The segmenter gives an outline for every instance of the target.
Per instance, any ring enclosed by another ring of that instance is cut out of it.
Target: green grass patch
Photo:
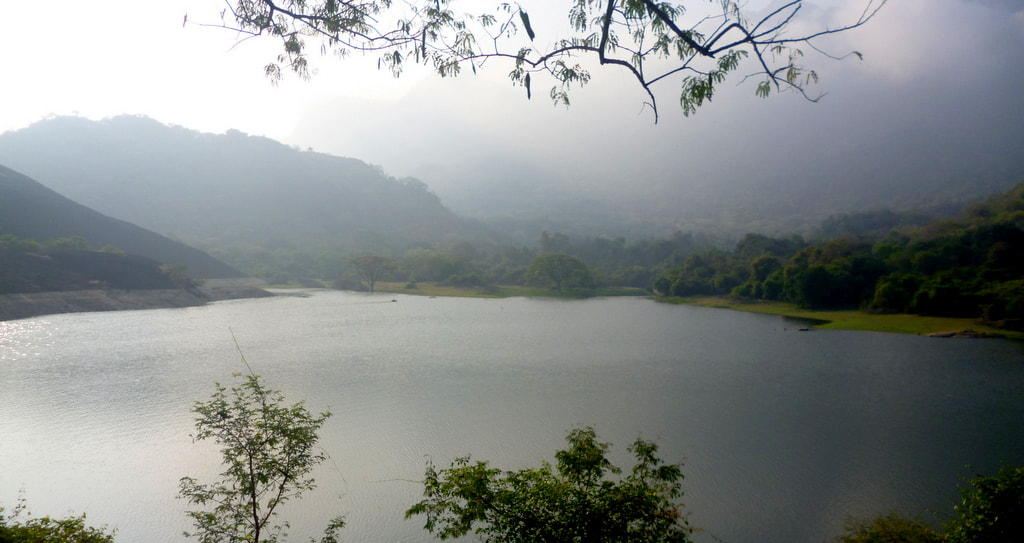
[[[415,288],[409,288],[409,284],[402,282],[379,282],[374,286],[377,292],[395,293],[426,296],[451,297],[496,298],[507,297],[495,289],[460,287],[446,286],[423,282],[417,283]]]
[[[322,280],[306,280],[302,282],[296,281],[291,281],[287,283],[266,284],[261,286],[260,288],[269,289],[276,289],[280,290],[291,289],[327,288],[330,288],[330,282]]]
[[[425,296],[462,297],[491,298],[524,297],[539,297],[573,299],[581,299],[593,297],[628,296],[644,296],[648,294],[644,289],[621,287],[606,287],[591,289],[570,289],[560,292],[544,288],[520,286],[461,287],[441,285],[434,283],[416,283],[415,288],[409,288],[410,284],[398,282],[378,282],[375,290],[379,292],[396,293]]]
[[[694,297],[670,299],[666,301],[706,307],[726,308],[743,311],[778,315],[814,321],[817,328],[904,333],[922,335],[954,331],[971,330],[1016,339],[1024,339],[1024,333],[995,328],[979,323],[976,319],[964,318],[950,318],[903,314],[877,314],[854,310],[812,310],[799,308],[792,304],[769,301],[742,300],[723,297]]]

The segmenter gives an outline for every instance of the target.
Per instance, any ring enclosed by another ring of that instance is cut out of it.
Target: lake
[[[356,542],[432,542],[420,519],[404,520],[404,510],[421,498],[420,480],[428,459],[441,466],[466,453],[508,470],[536,465],[553,457],[571,428],[590,424],[612,447],[613,463],[631,467],[625,447],[639,436],[658,442],[663,459],[684,462],[684,503],[698,541],[812,543],[838,535],[847,517],[876,515],[895,509],[930,520],[950,513],[961,478],[1024,462],[1024,344],[1003,340],[952,340],[867,332],[797,331],[800,324],[778,317],[621,298],[583,300],[435,298],[311,290],[298,296],[220,302],[197,308],[57,315],[0,323],[0,504],[12,508],[21,492],[35,514],[87,513],[89,523],[117,527],[119,542],[181,542],[188,523],[176,494],[180,476],[213,477],[220,461],[213,444],[193,444],[191,403],[209,398],[215,382],[234,384],[233,373],[244,371],[232,335],[257,373],[292,401],[305,400],[310,410],[331,409],[320,443],[331,458],[317,473],[319,489],[288,509],[294,542],[319,532],[324,520],[340,512],[349,519],[342,540]]]

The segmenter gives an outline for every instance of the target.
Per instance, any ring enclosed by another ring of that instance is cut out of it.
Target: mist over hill
[[[272,140],[232,131],[219,135],[201,133],[180,127],[168,126],[144,117],[122,116],[100,121],[66,117],[50,119],[0,136],[0,161],[28,174],[57,191],[96,210],[204,248],[248,243],[269,249],[294,247],[340,249],[347,252],[380,251],[388,247],[400,249],[412,244],[480,237],[480,227],[450,212],[424,184],[412,178],[397,179],[362,161],[297,150]]]
[[[950,133],[951,145],[960,145],[962,154],[940,149],[943,159],[905,153],[888,139],[874,139],[838,132],[829,136],[843,144],[828,156],[806,151],[782,153],[767,133],[753,133],[738,140],[745,151],[727,160],[728,168],[706,161],[694,161],[649,178],[609,169],[601,181],[571,159],[539,162],[542,157],[511,155],[501,148],[490,154],[470,154],[447,163],[426,162],[415,178],[396,178],[363,161],[297,149],[269,139],[231,131],[224,134],[203,133],[137,116],[124,116],[98,121],[69,117],[52,118],[0,136],[0,162],[26,173],[54,190],[103,213],[186,242],[254,274],[263,261],[304,259],[326,250],[334,255],[328,267],[339,267],[342,257],[371,252],[399,256],[412,247],[450,247],[462,242],[535,244],[543,231],[614,238],[668,237],[679,231],[703,233],[728,244],[748,233],[811,235],[825,219],[836,215],[886,209],[922,215],[948,215],[1018,182],[1024,164],[1002,146],[985,141],[968,147],[948,129],[956,119],[931,119],[932,128]],[[817,150],[823,134],[808,129],[787,134],[788,148]],[[683,162],[701,147],[691,147],[678,152]],[[305,254],[281,256],[291,250]]]
[[[555,161],[511,153],[506,145],[484,158],[471,156],[458,162],[441,164],[424,161],[418,173],[454,211],[489,221],[498,219],[546,222],[551,230],[598,235],[659,235],[676,230],[720,233],[736,239],[748,231],[767,234],[809,233],[830,216],[882,209],[911,214],[953,216],[966,206],[1013,187],[1024,175],[1024,154],[1018,152],[1024,134],[1003,130],[991,119],[1007,112],[977,118],[929,113],[925,104],[886,112],[886,127],[850,115],[845,119],[830,119],[828,113],[836,104],[813,104],[822,119],[810,126],[785,131],[780,137],[775,117],[798,116],[795,106],[782,102],[769,112],[749,109],[750,130],[735,135],[734,141],[701,140],[698,135],[708,130],[703,118],[686,119],[695,129],[677,142],[679,150],[671,151],[663,141],[649,148],[650,157],[632,172],[609,168],[596,172],[596,165],[566,157]]]

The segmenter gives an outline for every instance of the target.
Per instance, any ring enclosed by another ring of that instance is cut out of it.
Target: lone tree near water
[[[393,260],[384,256],[374,255],[364,255],[350,260],[355,272],[359,277],[367,286],[370,292],[374,292],[376,282],[384,277],[395,269],[395,264]]]
[[[274,520],[280,506],[314,488],[316,483],[310,474],[327,456],[317,448],[318,432],[330,413],[311,414],[301,402],[287,406],[281,393],[264,387],[258,376],[250,374],[238,385],[228,390],[219,384],[209,401],[196,403],[192,409],[197,415],[195,441],[211,439],[220,446],[225,470],[217,482],[205,485],[190,477],[180,479],[180,497],[205,509],[188,511],[196,530],[185,534],[205,543],[276,543],[288,527],[288,522],[277,524]],[[337,543],[337,533],[345,523],[340,516],[329,521],[321,543]]]
[[[681,89],[679,99],[684,115],[693,114],[730,77],[756,81],[755,94],[765,97],[774,92],[792,90],[813,101],[818,99],[807,90],[818,78],[815,71],[803,65],[804,48],[832,59],[841,58],[823,50],[819,39],[859,27],[871,20],[888,0],[861,0],[863,8],[858,15],[837,26],[811,29],[799,17],[804,0],[791,0],[770,11],[751,17],[744,2],[721,0],[709,11],[707,2],[670,3],[651,0],[568,0],[564,2],[569,24],[552,36],[537,33],[527,10],[515,2],[498,4],[491,12],[472,14],[457,12],[453,0],[412,0],[404,3],[387,0],[230,0],[220,25],[248,36],[269,36],[280,40],[284,51],[264,69],[274,82],[288,69],[307,79],[310,74],[307,40],[317,43],[314,49],[343,56],[354,52],[378,55],[378,65],[398,76],[408,63],[426,64],[443,77],[460,75],[467,67],[474,72],[489,61],[505,61],[512,83],[524,87],[528,98],[532,96],[532,83],[537,76],[547,76],[554,82],[548,95],[557,104],[569,104],[569,89],[587,84],[593,67],[615,67],[637,83],[646,93],[657,122],[658,109],[653,86],[671,81]]]

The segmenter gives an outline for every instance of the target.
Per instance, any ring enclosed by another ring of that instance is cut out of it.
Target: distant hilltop
[[[224,134],[210,134],[162,124],[146,117],[122,116],[100,121],[58,116],[0,136],[0,162],[36,179],[44,185],[90,208],[206,250],[231,246],[258,246],[268,251],[311,247],[352,252],[385,246],[405,247],[411,244],[480,236],[479,226],[450,212],[422,182],[411,178],[395,178],[360,160],[298,150],[270,139],[232,130]]]

